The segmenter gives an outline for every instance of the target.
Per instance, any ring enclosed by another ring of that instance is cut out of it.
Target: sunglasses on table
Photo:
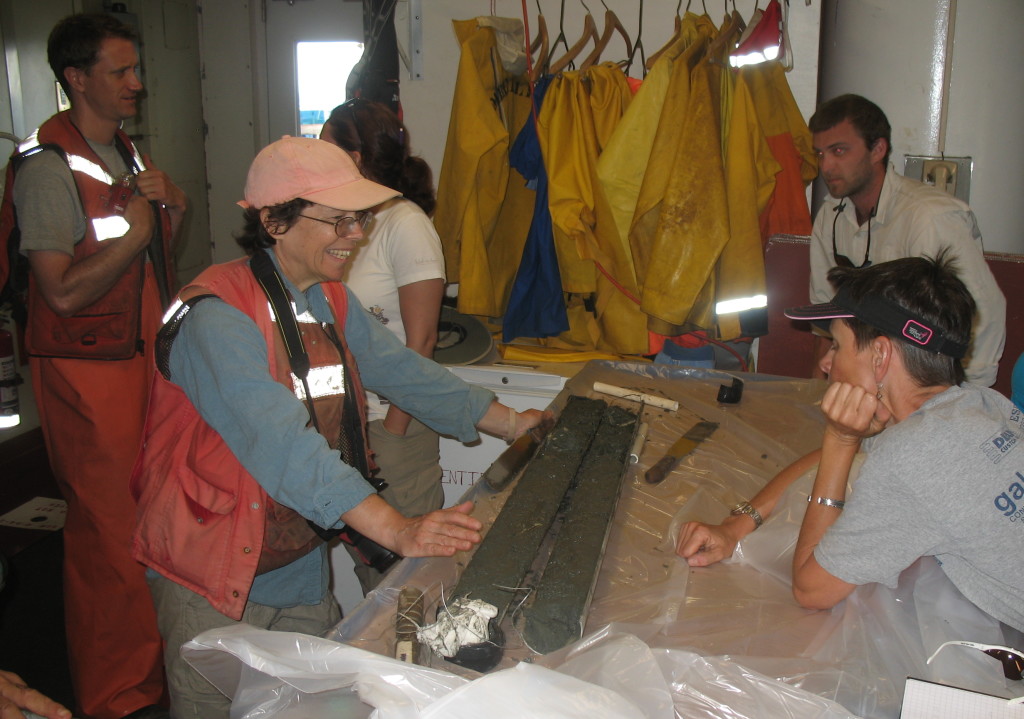
[[[930,664],[940,652],[944,648],[951,645],[960,646],[976,649],[1000,661],[1003,668],[1004,676],[1008,679],[1018,681],[1022,680],[1022,671],[1024,671],[1024,653],[1015,649],[1001,646],[984,644],[961,640],[955,640],[942,643],[928,659],[926,663]]]

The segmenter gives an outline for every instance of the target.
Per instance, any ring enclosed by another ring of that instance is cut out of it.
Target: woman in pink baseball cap
[[[363,177],[345,151],[320,139],[286,137],[261,150],[250,168],[245,190],[243,231],[237,239],[249,257],[209,268],[182,290],[159,335],[156,358],[159,370],[150,402],[145,445],[132,478],[132,490],[140,504],[132,554],[149,568],[148,577],[163,639],[174,716],[227,717],[230,702],[179,656],[180,646],[201,631],[242,621],[268,629],[322,634],[340,620],[340,610],[330,590],[325,540],[337,535],[356,546],[367,562],[384,569],[400,556],[448,556],[479,543],[481,523],[471,515],[472,503],[407,518],[379,497],[365,431],[365,387],[387,396],[434,430],[472,442],[479,429],[511,439],[535,427],[544,416],[537,409],[519,413],[497,402],[491,392],[465,383],[435,363],[410,350],[368,314],[340,281],[369,216],[367,210],[399,194]]]

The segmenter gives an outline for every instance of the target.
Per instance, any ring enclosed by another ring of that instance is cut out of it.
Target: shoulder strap
[[[188,300],[183,300],[180,306],[168,321],[167,320],[157,333],[155,345],[156,349],[155,358],[157,369],[166,380],[170,381],[169,357],[173,343],[185,318],[194,306],[202,300],[213,297],[217,297],[217,295],[207,293],[195,296]]]
[[[135,155],[132,151],[125,143],[120,134],[115,134],[115,138],[114,145],[125,164],[132,173],[137,175],[143,170],[136,161]]]
[[[11,156],[11,160],[14,164],[16,170],[24,160],[46,150],[54,151],[64,159],[65,164],[67,164],[66,159],[67,155],[63,148],[57,144],[53,143],[40,143],[30,148],[23,152],[17,152]]]
[[[150,201],[154,216],[154,242],[150,242],[147,246],[147,254],[152,264],[162,307],[166,307],[170,302],[172,288],[168,286],[168,275],[164,253],[165,243],[170,242],[170,237],[164,237],[164,231],[161,214],[161,209],[158,203],[154,201]],[[133,149],[127,145],[120,132],[115,135],[114,145],[126,166],[133,175],[138,175],[143,169],[138,163]]]
[[[254,276],[266,295],[273,311],[287,351],[291,371],[303,384],[309,413],[314,427],[319,431],[319,426],[307,380],[310,368],[310,361],[302,340],[297,320],[282,279],[268,254],[262,249],[256,249],[250,261],[250,268]]]
[[[303,343],[297,321],[292,310],[292,306],[283,282],[273,262],[265,250],[257,249],[250,261],[250,268],[267,297],[273,310],[286,347],[292,372],[301,379],[305,379],[309,372],[310,362]]]
[[[5,188],[0,209],[0,305],[9,304],[12,318],[19,327],[26,327],[28,318],[26,294],[28,289],[30,269],[28,259],[20,253],[20,231],[13,196],[16,173],[26,159],[43,151],[49,150],[57,152],[67,167],[65,152],[58,144],[38,144],[24,152],[14,152],[11,156],[6,173]]]

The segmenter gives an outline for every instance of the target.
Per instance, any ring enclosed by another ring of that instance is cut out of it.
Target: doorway
[[[265,0],[266,16],[268,122],[269,137],[272,141],[284,135],[316,137],[330,110],[346,100],[345,88],[349,73],[361,55],[363,35],[362,2],[354,0]]]

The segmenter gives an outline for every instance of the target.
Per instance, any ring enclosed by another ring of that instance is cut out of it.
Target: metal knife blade
[[[678,461],[690,453],[702,442],[712,435],[719,426],[718,422],[702,421],[696,424],[673,444],[664,456],[645,473],[645,480],[650,484],[659,484],[674,468]]]

